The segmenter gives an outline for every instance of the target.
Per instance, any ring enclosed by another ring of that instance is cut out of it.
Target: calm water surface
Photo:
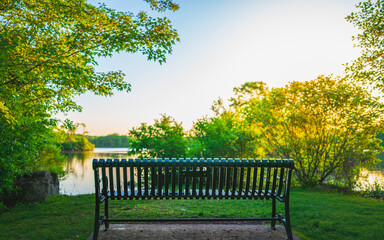
[[[95,148],[94,152],[76,153],[64,153],[67,157],[65,168],[68,172],[67,176],[62,180],[60,182],[60,194],[74,195],[94,193],[94,178],[92,166],[92,161],[94,158],[99,159],[116,159],[129,158],[126,154],[129,148]],[[372,184],[375,180],[384,183],[384,164],[377,165],[377,169],[369,170],[364,170],[362,175],[366,176],[359,181],[363,185],[368,183]]]
[[[129,158],[126,154],[129,148],[95,148],[93,152],[75,153],[64,153],[67,157],[66,163],[64,167],[68,173],[64,179],[60,181],[60,194],[74,195],[83,194],[94,193],[94,177],[93,173],[92,164],[93,159],[116,159]]]

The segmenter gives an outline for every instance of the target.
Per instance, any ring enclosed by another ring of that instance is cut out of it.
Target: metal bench
[[[289,209],[289,196],[292,172],[294,168],[294,161],[290,159],[286,160],[232,159],[149,159],[128,159],[116,160],[93,159],[93,165],[95,182],[96,200],[95,219],[93,239],[97,239],[100,225],[104,224],[107,231],[110,222],[122,222],[135,221],[139,222],[150,221],[256,221],[271,221],[271,226],[273,230],[277,220],[284,225],[288,239],[292,239]],[[209,219],[197,218],[157,219],[115,219],[109,217],[109,201],[114,200],[128,200],[138,199],[264,199],[272,201],[271,218],[213,218]],[[285,209],[285,216],[276,213],[276,200],[284,203]],[[100,206],[104,201],[104,215],[100,216]]]

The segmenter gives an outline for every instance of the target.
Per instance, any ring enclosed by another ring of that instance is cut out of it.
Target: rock
[[[17,195],[18,202],[40,202],[47,198],[47,197],[59,194],[59,185],[58,174],[46,171],[37,171],[23,177],[17,181],[17,185],[20,189]]]

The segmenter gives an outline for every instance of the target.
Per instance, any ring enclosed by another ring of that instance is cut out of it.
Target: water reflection
[[[74,153],[65,153],[67,160],[65,165],[65,169],[68,173],[64,179],[60,181],[60,194],[74,195],[83,194],[94,193],[94,181],[92,165],[92,161],[94,158],[99,159],[119,159],[128,157],[126,153],[128,149],[126,148],[95,148],[94,152]]]
[[[384,186],[384,170],[383,163],[382,163],[377,166],[377,169],[372,170],[364,169],[361,172],[360,178],[357,185],[357,189],[360,190],[368,189],[372,188],[375,184],[379,184],[380,186]]]

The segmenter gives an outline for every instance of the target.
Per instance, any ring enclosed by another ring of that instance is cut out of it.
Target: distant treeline
[[[128,136],[124,135],[114,134],[110,134],[112,135],[102,136],[86,136],[86,137],[91,143],[95,145],[95,147],[129,147],[129,140]]]

